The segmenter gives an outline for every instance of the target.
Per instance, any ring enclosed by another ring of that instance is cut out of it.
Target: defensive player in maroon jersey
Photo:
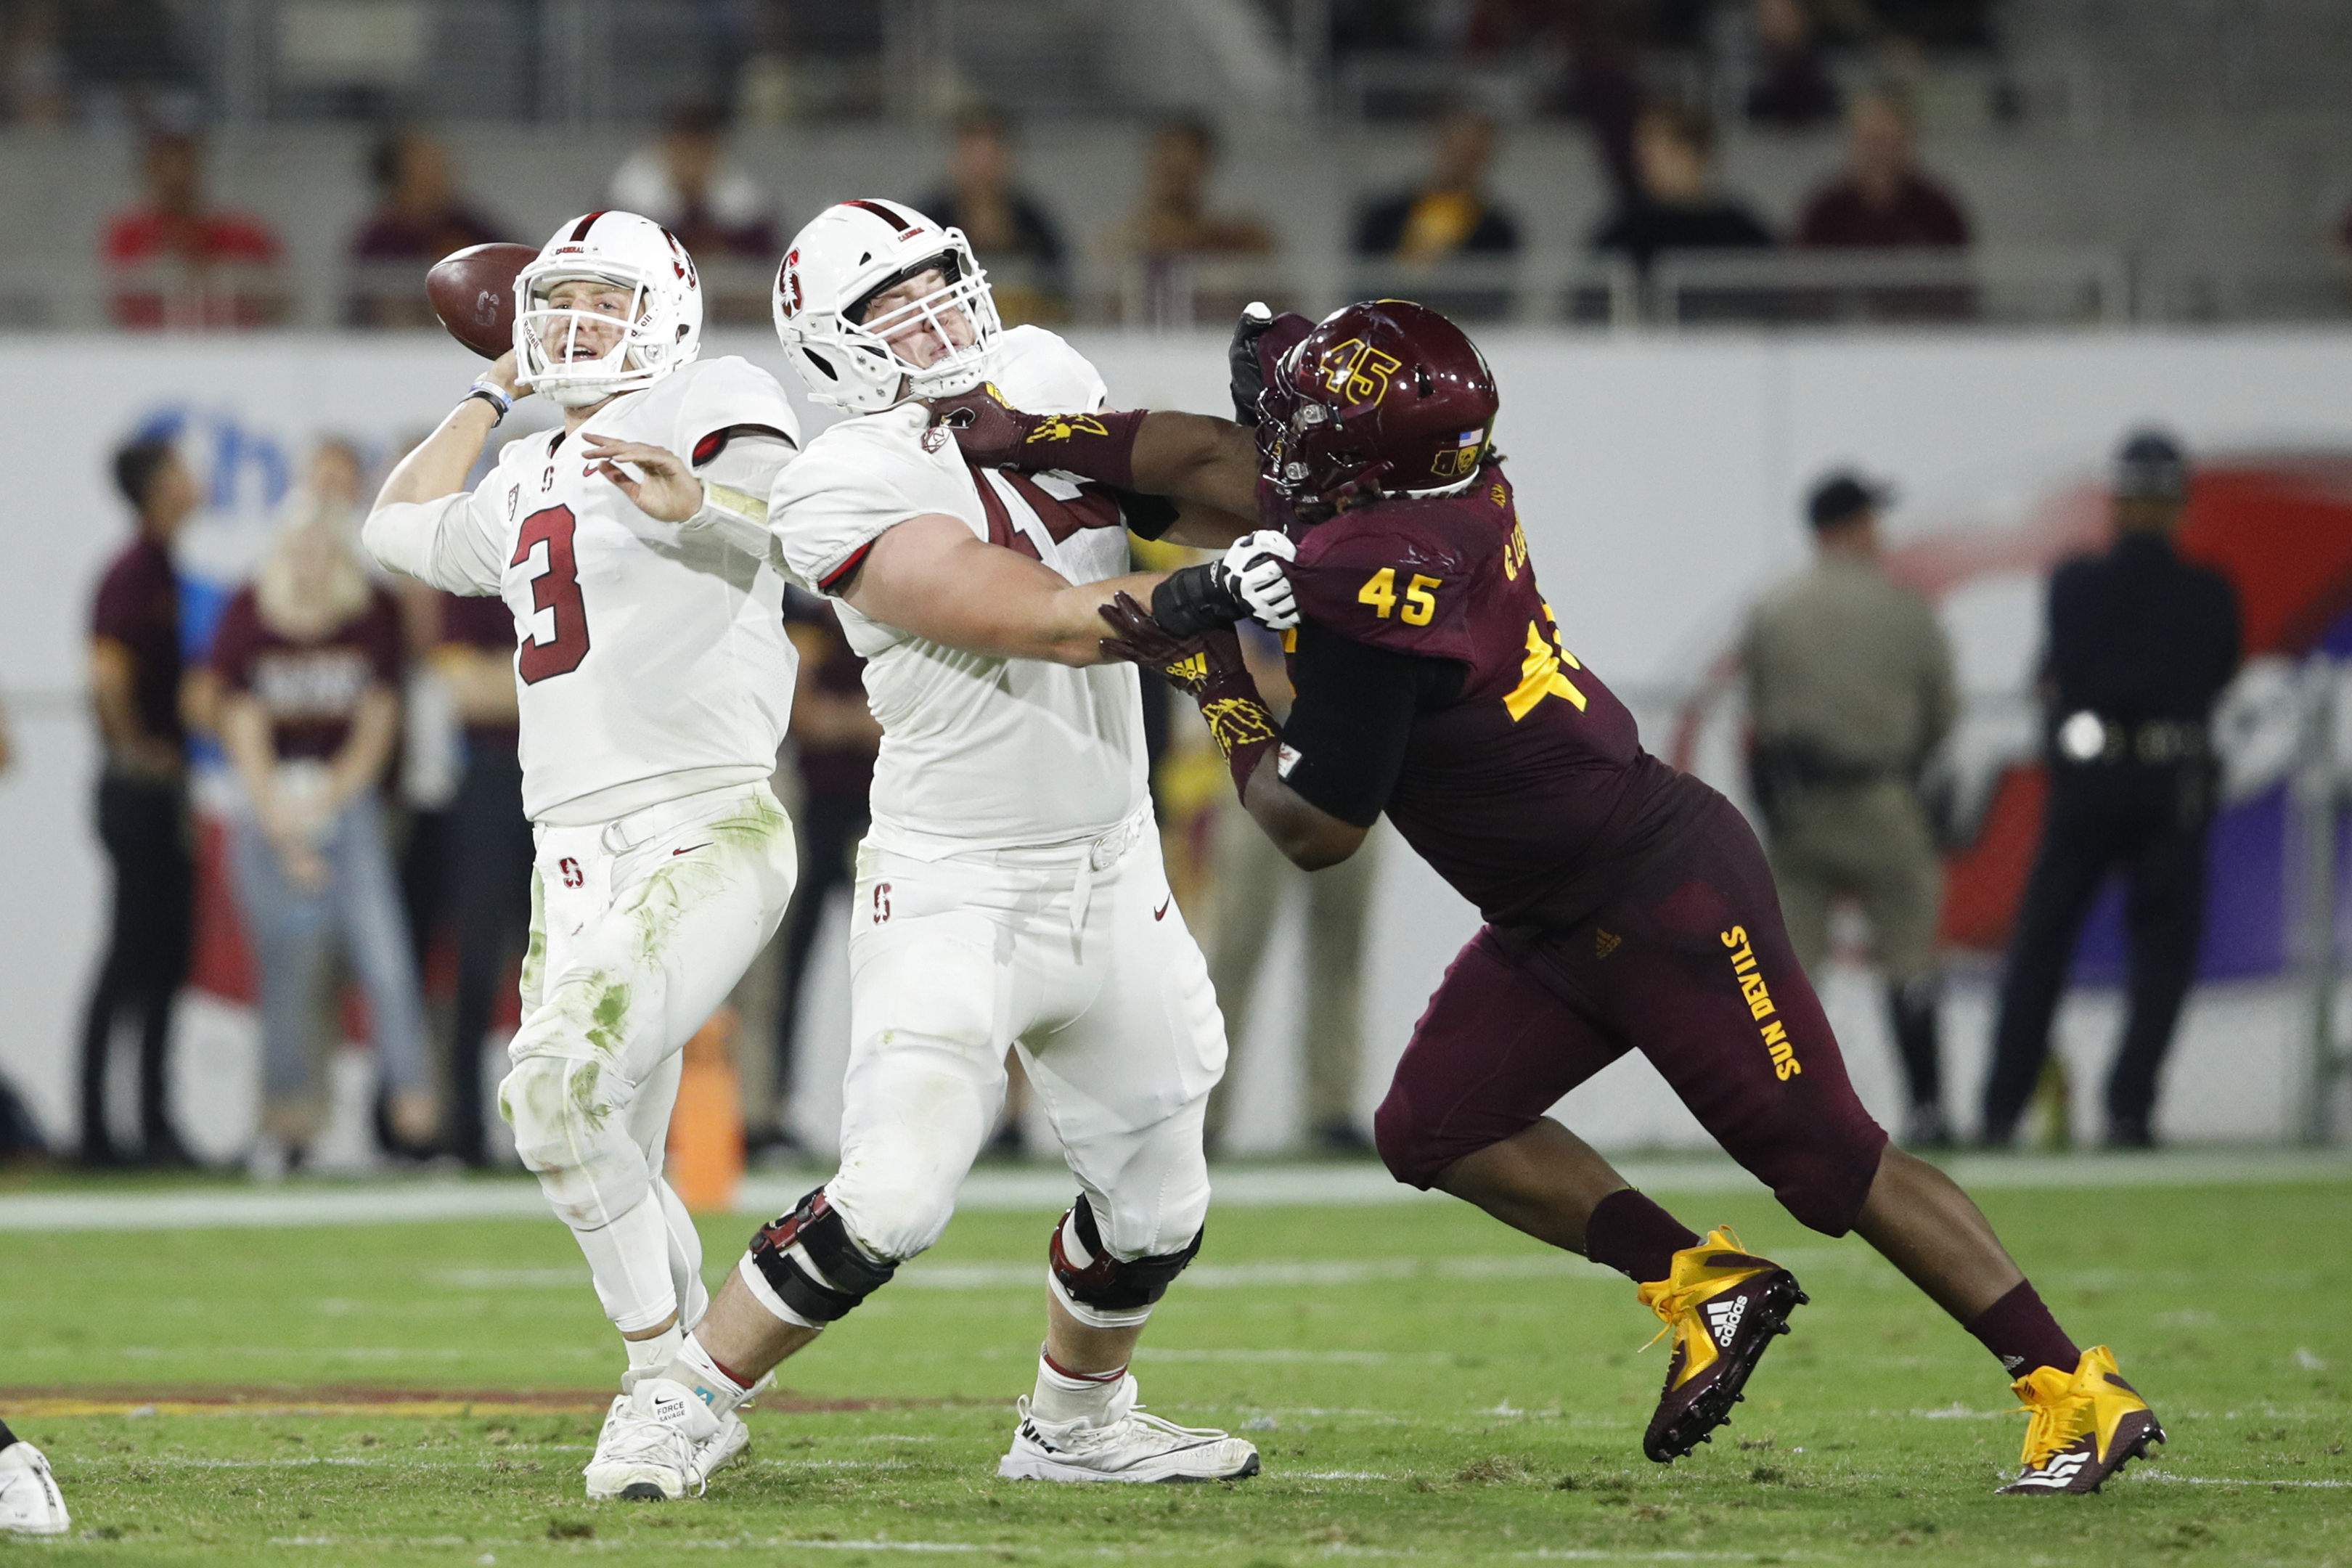
[[[1644,752],[1630,712],[1566,646],[1537,582],[1492,427],[1499,403],[1486,363],[1454,323],[1420,305],[1387,300],[1348,307],[1316,324],[1253,309],[1234,343],[1236,423],[1163,410],[1058,422],[1017,413],[982,392],[935,405],[975,460],[1076,472],[1118,487],[1261,515],[1290,533],[1298,552],[1288,569],[1302,619],[1289,657],[1297,703],[1277,728],[1213,606],[1192,604],[1184,577],[1105,614],[1118,632],[1105,646],[1160,670],[1200,702],[1252,817],[1296,863],[1313,870],[1352,855],[1380,814],[1486,917],[1419,1021],[1374,1126],[1381,1155],[1400,1181],[1459,1195],[1518,1229],[1627,1273],[1674,1338],[1664,1389],[1643,1446],[1664,1462],[1709,1439],[1802,1295],[1793,1276],[1719,1228],[1702,1240],[1544,1111],[1630,1048],[1643,1053],[1718,1142],[1804,1225],[1832,1237],[1857,1231],[2002,1361],[2032,1419],[2014,1492],[2092,1490],[2164,1432],[2105,1348],[2076,1349],[1970,1199],[1940,1171],[1893,1146],[1853,1094],[1818,997],[1792,955],[1764,854],[1744,818],[1722,795]]]

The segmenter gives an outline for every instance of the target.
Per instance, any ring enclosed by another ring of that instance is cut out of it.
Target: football
[[[484,358],[494,359],[510,349],[516,304],[513,284],[520,271],[539,254],[534,247],[522,244],[493,243],[473,246],[446,257],[433,267],[426,279],[426,293],[436,315],[455,339]]]

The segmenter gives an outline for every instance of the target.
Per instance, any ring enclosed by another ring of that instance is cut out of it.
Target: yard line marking
[[[497,1218],[544,1218],[548,1211],[535,1181],[509,1179],[289,1183],[268,1190],[227,1187],[194,1192],[180,1189],[19,1194],[0,1198],[0,1232],[321,1227]],[[2352,1157],[2336,1151],[2191,1151],[2048,1156],[1965,1155],[1942,1163],[1962,1185],[1981,1191],[2352,1183]],[[1451,1200],[1399,1184],[1377,1163],[1219,1168],[1213,1172],[1213,1206],[1231,1208],[1381,1205]],[[968,1211],[1056,1213],[1068,1205],[1072,1178],[1058,1169],[976,1171],[962,1184],[957,1207]],[[1691,1194],[1764,1190],[1728,1159],[1710,1155],[1628,1159],[1620,1173],[1643,1190]],[[739,1210],[770,1215],[786,1210],[823,1172],[762,1173],[743,1184]]]
[[[1187,1289],[1255,1289],[1290,1288],[1326,1288],[1375,1282],[1429,1279],[1473,1281],[1586,1277],[1614,1281],[1622,1278],[1614,1271],[1564,1253],[1459,1257],[1448,1258],[1399,1258],[1254,1264],[1194,1264],[1183,1275]],[[917,1264],[904,1267],[893,1282],[901,1287],[939,1290],[1031,1289],[1041,1284],[1045,1269],[1038,1264]],[[587,1283],[583,1271],[577,1282]]]
[[[1269,1472],[1269,1479],[1292,1479],[1310,1480],[1392,1480],[1400,1478],[1384,1473],[1353,1470],[1331,1470],[1301,1472]]]
[[[2142,1469],[2126,1472],[2126,1479],[2141,1481],[2213,1486],[2242,1486],[2336,1489],[2352,1488],[2352,1480],[2252,1478],[2202,1478],[2179,1475],[2158,1470]]]
[[[1244,1348],[1188,1350],[1145,1345],[1135,1352],[1136,1359],[1175,1362],[1302,1363],[1349,1364],[1381,1364],[1400,1362],[1451,1363],[1455,1352],[1398,1352],[1337,1350],[1250,1349]]]

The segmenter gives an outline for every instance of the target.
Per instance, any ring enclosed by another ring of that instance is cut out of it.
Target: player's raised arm
[[[492,431],[516,399],[529,394],[519,383],[512,352],[498,359],[425,439],[399,461],[387,477],[362,527],[362,544],[382,565],[456,594],[484,595],[497,593],[502,563],[470,513],[464,484]]]

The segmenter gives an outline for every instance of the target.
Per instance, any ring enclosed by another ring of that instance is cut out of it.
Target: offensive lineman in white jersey
[[[763,521],[769,488],[799,447],[797,420],[773,376],[739,358],[698,360],[701,304],[695,264],[672,235],[641,216],[608,210],[565,224],[516,280],[515,346],[387,479],[363,532],[383,564],[457,595],[502,595],[515,616],[525,805],[535,825],[531,933],[520,983],[523,1016],[498,1100],[524,1161],[586,1255],[601,1304],[628,1344],[624,1388],[668,1362],[707,1304],[698,1233],[661,1171],[684,1046],[775,931],[797,874],[793,829],[767,783],[786,726],[797,658],[781,622],[782,580]],[[704,500],[693,515],[663,522],[637,509],[607,454],[615,443],[642,440],[688,452]],[[636,1418],[625,1394],[615,1400],[585,1476],[590,1498],[618,1496],[639,1474],[638,1452],[669,1439]],[[512,399],[535,391],[563,408],[561,429],[512,441],[470,496],[462,484]],[[733,1418],[686,1457],[696,1482],[737,1454],[748,1434]]]
[[[1046,1343],[1001,1476],[1071,1481],[1206,1480],[1256,1474],[1255,1448],[1220,1431],[1184,1429],[1141,1412],[1127,1363],[1154,1304],[1198,1249],[1210,1192],[1202,1148],[1202,1108],[1224,1065],[1227,1042],[1201,953],[1171,903],[1148,795],[1138,680],[1132,667],[1101,662],[1099,607],[1118,592],[1188,595],[1226,623],[1250,613],[1292,625],[1257,563],[1285,542],[1241,541],[1222,563],[1160,578],[1128,575],[1127,530],[1225,545],[1250,525],[1049,474],[974,469],[920,401],[992,382],[1009,402],[1096,426],[1106,392],[1094,368],[1056,336],[1031,327],[1003,331],[965,237],[896,204],[859,200],[828,208],[797,236],[777,276],[778,334],[814,396],[857,416],[824,430],[770,492],[768,522],[793,574],[836,598],[884,733],[852,909],[852,1030],[838,1174],[761,1233],[673,1364],[636,1387],[646,1414],[676,1422],[682,1459],[774,1368],[937,1240],[1003,1100],[1005,1048],[1017,1046],[1082,1191],[1049,1244]],[[704,503],[674,455],[625,446],[614,455],[649,476],[636,493],[649,512],[685,518]]]

